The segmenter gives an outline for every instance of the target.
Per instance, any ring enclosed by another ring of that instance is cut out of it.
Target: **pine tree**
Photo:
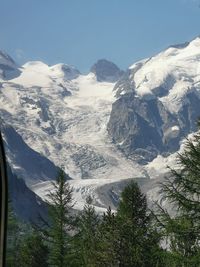
[[[12,207],[12,203],[13,202],[9,201],[8,210],[8,220],[7,239],[7,245],[6,262],[6,266],[9,267],[15,267],[19,266],[18,263],[18,249],[17,249],[20,243],[20,225],[14,212]]]
[[[27,235],[26,236],[23,241],[22,239],[20,246],[18,248],[19,252],[18,263],[20,267],[48,267],[48,248],[44,243],[42,237],[35,232],[32,233]]]
[[[105,213],[104,212],[103,217],[101,223],[99,227],[100,238],[99,247],[100,254],[99,261],[101,264],[100,266],[110,267],[114,267],[118,266],[118,253],[119,233],[119,229],[117,219],[115,215],[112,211],[110,207],[109,207]]]
[[[200,131],[192,138],[187,140],[184,151],[178,155],[179,171],[171,169],[171,177],[167,178],[162,185],[161,193],[163,194],[163,199],[167,201],[176,212],[175,216],[170,215],[161,205],[158,205],[160,211],[156,217],[165,237],[165,239],[169,241],[170,251],[170,261],[173,262],[174,266],[183,266],[181,267],[191,266],[195,267],[200,266]]]
[[[47,267],[47,247],[43,244],[42,239],[35,231],[33,234],[33,229],[30,223],[24,222],[19,219],[16,215],[12,207],[12,203],[13,202],[9,201],[8,210],[8,221],[7,244],[6,267],[24,267],[28,266],[41,267]]]
[[[66,179],[66,175],[61,168],[57,177],[56,182],[52,182],[54,189],[48,194],[49,212],[50,225],[47,230],[49,245],[49,260],[50,266],[63,267],[69,266],[67,259],[67,255],[69,251],[69,242],[70,238],[69,233],[71,231],[72,223],[72,217],[70,212],[73,205],[72,193],[73,191]]]
[[[92,199],[89,195],[86,200],[86,203],[83,210],[79,216],[78,218],[77,227],[77,233],[74,238],[74,254],[75,252],[72,262],[72,266],[92,267],[99,266],[99,233],[98,229],[100,221],[99,217],[96,213],[94,208],[92,204]]]
[[[118,254],[117,252],[118,257],[119,267],[135,267],[139,266],[144,267],[164,266],[161,261],[160,256],[161,250],[159,244],[160,239],[155,230],[152,230],[151,225],[151,218],[149,212],[148,212],[146,196],[142,194],[137,183],[131,182],[123,191],[121,196],[121,200],[117,212],[117,216],[119,231]]]

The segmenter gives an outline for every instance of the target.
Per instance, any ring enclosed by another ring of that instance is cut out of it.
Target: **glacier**
[[[51,180],[53,179],[48,170],[53,165],[53,176],[57,167],[63,167],[72,179],[68,181],[74,189],[75,208],[82,209],[88,194],[93,197],[95,207],[101,212],[109,205],[115,208],[115,203],[120,190],[129,179],[137,179],[141,184],[141,189],[151,197],[158,194],[156,181],[162,179],[168,171],[166,165],[174,166],[176,155],[184,138],[196,130],[195,121],[200,111],[200,36],[190,42],[183,46],[172,46],[152,57],[135,63],[125,72],[106,60],[100,60],[93,66],[88,74],[82,74],[74,67],[62,63],[51,66],[39,61],[28,62],[22,66],[18,66],[7,54],[0,52],[0,116],[6,124],[12,126],[14,130],[38,160],[45,157],[46,163],[41,167],[46,168],[46,174],[42,176],[39,167],[33,177],[30,170],[25,170],[20,160],[16,160],[16,155],[23,158],[24,165],[28,164],[23,156],[24,150],[17,154],[16,144],[7,147],[9,163],[14,173],[22,177],[28,186],[37,194],[45,200],[46,194],[52,189]],[[162,145],[154,145],[155,138],[149,141],[149,129],[153,129],[152,133],[156,133]],[[137,147],[131,147],[136,138],[140,138],[142,142],[137,143]],[[137,153],[146,160],[141,164],[137,157]],[[168,142],[171,145],[167,149],[164,142]],[[140,133],[140,129],[147,129],[145,133]]]

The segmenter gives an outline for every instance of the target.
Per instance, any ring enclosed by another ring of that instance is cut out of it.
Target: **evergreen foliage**
[[[178,155],[179,170],[171,169],[171,177],[167,178],[165,182],[163,183],[161,192],[166,200],[172,205],[172,209],[177,212],[173,215],[169,214],[162,206],[161,204],[157,204],[160,212],[156,216],[158,222],[158,226],[162,229],[164,238],[168,242],[170,251],[172,253],[168,253],[169,262],[168,266],[185,267],[190,266],[195,267],[200,266],[200,132],[196,133],[192,139],[187,139],[184,151]]]
[[[12,203],[13,202],[9,201],[8,210],[8,220],[7,239],[7,245],[6,266],[9,267],[13,267],[17,266],[18,258],[18,249],[17,249],[20,243],[20,225],[14,212],[12,207]]]
[[[112,211],[110,207],[105,211],[107,212],[103,214],[103,216],[99,229],[101,235],[100,236],[101,241],[100,244],[100,258],[101,266],[105,266],[111,267],[118,266],[118,254],[119,232],[118,222],[116,218],[116,216]]]
[[[74,259],[74,264],[76,264],[72,266],[78,266],[91,267],[100,266],[99,263],[99,228],[100,221],[99,217],[96,213],[94,208],[92,204],[92,199],[89,195],[86,200],[86,203],[82,212],[78,218],[77,221],[77,233],[74,238],[75,239],[74,246],[75,244],[74,249],[76,256]]]
[[[197,133],[192,140],[187,140],[185,150],[178,156],[179,164],[179,170],[171,170],[171,175],[162,185],[161,192],[164,200],[171,204],[175,213],[169,213],[162,205],[157,203],[159,212],[153,216],[148,207],[146,197],[135,182],[131,182],[122,192],[117,211],[113,212],[110,207],[102,216],[96,213],[90,196],[86,199],[86,203],[82,211],[72,216],[73,199],[72,197],[73,191],[66,179],[65,172],[61,169],[53,185],[54,189],[48,194],[49,214],[49,219],[40,235],[31,229],[25,232],[23,226],[19,223],[12,210],[9,211],[9,228],[7,262],[7,267],[102,267],[200,267],[200,261],[200,140],[200,133]],[[161,247],[161,241],[165,241],[166,250]]]
[[[73,202],[72,195],[73,189],[69,185],[66,179],[66,175],[62,169],[61,169],[58,174],[56,181],[52,183],[54,188],[48,195],[49,212],[50,226],[47,230],[48,241],[49,245],[49,265],[57,267],[64,267],[68,266],[67,256],[69,249],[69,239],[70,241],[69,233],[72,228],[72,218],[70,214],[70,211],[73,206]]]
[[[27,236],[19,247],[19,253],[18,262],[20,267],[48,267],[48,248],[44,243],[42,237],[35,232],[33,232]]]
[[[119,242],[118,255],[119,267],[127,267],[125,266],[135,267],[139,266],[144,267],[162,266],[161,262],[160,254],[162,251],[159,246],[159,236],[155,230],[152,230],[151,221],[151,217],[147,207],[147,201],[145,195],[142,194],[137,183],[131,182],[123,191],[121,197],[121,201],[120,201],[116,216],[118,221],[119,229]],[[153,257],[155,261],[152,261]]]
[[[9,201],[8,218],[8,225],[7,244],[7,248],[6,267],[24,267],[28,266],[39,267],[47,267],[47,255],[48,251],[47,246],[45,246],[41,237],[35,232],[33,232],[33,229],[30,224],[25,223],[19,220],[16,216],[12,207],[12,203],[13,202]]]

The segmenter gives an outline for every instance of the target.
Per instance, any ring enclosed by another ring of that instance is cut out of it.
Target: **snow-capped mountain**
[[[170,47],[164,51],[153,57],[136,63],[129,68],[125,76],[116,84],[115,88],[117,99],[113,105],[112,111],[108,125],[108,131],[114,142],[128,157],[136,158],[140,162],[145,163],[152,160],[160,154],[167,155],[178,150],[180,140],[196,129],[196,123],[200,113],[200,38],[198,37],[189,43],[182,45]]]
[[[133,177],[133,172],[136,176],[140,176],[140,166],[126,159],[122,153],[116,149],[114,144],[111,143],[106,129],[113,102],[115,98],[113,91],[114,83],[101,81],[97,81],[97,77],[93,72],[86,75],[82,75],[73,67],[67,66],[68,71],[60,65],[49,66],[41,62],[28,62],[20,68],[21,72],[19,76],[12,79],[6,80],[5,78],[1,80],[0,103],[1,107],[0,111],[0,115],[6,123],[12,126],[28,146],[50,160],[57,166],[64,166],[65,170],[73,180],[69,182],[74,186],[78,196],[80,194],[79,198],[86,197],[88,192],[92,193],[97,187],[107,183]],[[38,180],[34,173],[34,179],[26,177],[27,172],[21,172],[22,168],[20,162],[28,163],[24,159],[23,148],[18,155],[18,162],[16,163],[15,153],[10,153],[10,161],[13,171],[19,170],[18,175],[21,173],[27,184],[37,191],[49,184],[43,182],[38,187],[38,181],[42,179],[37,167]],[[16,142],[14,148],[10,151],[18,150]],[[50,167],[46,164],[47,171]],[[49,177],[50,180],[54,172]],[[37,153],[37,158],[40,160]]]
[[[1,76],[0,83],[0,116],[6,123],[12,126],[28,147],[37,152],[36,156],[39,160],[39,155],[48,159],[44,166],[52,165],[54,170],[58,166],[62,166],[72,179],[70,183],[74,188],[76,207],[81,208],[84,204],[84,200],[88,194],[93,196],[96,206],[101,210],[108,204],[115,203],[120,189],[129,178],[138,178],[141,183],[145,182],[144,191],[150,192],[155,186],[155,182],[151,182],[148,178],[160,176],[160,165],[173,160],[175,152],[179,149],[181,140],[196,129],[196,120],[200,113],[200,38],[196,38],[189,43],[171,47],[151,58],[135,63],[124,73],[114,64],[105,60],[98,61],[91,69],[89,74],[83,75],[74,67],[63,64],[49,66],[42,62],[34,61],[17,68],[19,72],[13,77]],[[36,193],[43,197],[51,187],[49,180],[53,178],[47,172],[44,179],[34,177],[29,184],[27,176],[29,169],[23,177]],[[14,172],[17,167],[20,175],[21,161],[15,161],[15,151],[12,147],[12,156],[9,161]],[[17,156],[23,158],[22,150]],[[11,59],[10,64],[16,65]],[[18,150],[15,142],[13,146]]]
[[[0,101],[1,108],[0,115],[7,123],[13,126],[27,144],[32,148],[48,158],[58,166],[62,165],[72,178],[77,179],[99,177],[116,177],[123,172],[123,166],[127,163],[127,176],[130,177],[134,168],[132,162],[128,162],[109,140],[106,128],[114,99],[113,90],[114,83],[102,82],[97,81],[95,74],[81,75],[73,79],[68,79],[65,74],[62,68],[57,68],[58,65],[50,67],[41,62],[28,62],[22,68],[22,72],[17,78],[7,81],[3,81],[1,90]]]

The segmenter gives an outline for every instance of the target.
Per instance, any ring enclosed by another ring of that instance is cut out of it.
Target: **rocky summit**
[[[107,60],[103,59],[99,60],[91,67],[91,72],[95,74],[97,79],[97,81],[102,82],[115,82],[117,81],[123,76],[124,72],[125,71],[120,70],[115,64]]]

